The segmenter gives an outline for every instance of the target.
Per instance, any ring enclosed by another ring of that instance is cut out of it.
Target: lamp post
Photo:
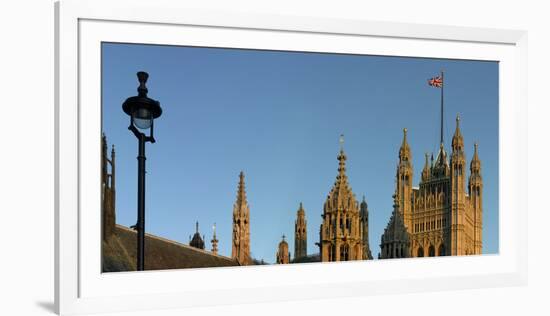
[[[148,77],[148,73],[140,71],[137,75],[139,83],[138,91],[138,95],[126,99],[122,106],[124,112],[130,116],[130,124],[128,128],[135,135],[138,140],[139,145],[137,158],[138,162],[138,217],[136,226],[137,230],[137,271],[144,271],[144,255],[145,249],[144,245],[145,225],[145,144],[147,142],[155,143],[155,139],[153,135],[154,120],[162,115],[162,110],[159,102],[147,97],[148,90],[146,84]],[[144,132],[149,130],[148,137]]]

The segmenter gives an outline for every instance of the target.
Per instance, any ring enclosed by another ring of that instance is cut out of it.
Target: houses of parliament
[[[387,199],[393,199],[393,210],[380,240],[378,259],[482,254],[483,181],[477,143],[473,149],[473,157],[469,164],[469,176],[459,116],[456,117],[456,125],[449,152],[445,148],[442,137],[437,156],[426,154],[418,186],[413,186],[413,176],[412,151],[407,140],[408,132],[405,128],[397,156],[394,194]],[[283,235],[279,244],[273,246],[277,264],[361,260],[373,259],[369,241],[369,211],[365,196],[359,201],[353,191],[346,172],[346,162],[348,158],[343,147],[342,136],[335,179],[325,199],[322,210],[313,213],[316,217],[319,213],[322,219],[319,229],[308,233],[306,208],[298,200],[294,228],[294,253],[290,253],[287,237]],[[238,179],[236,199],[231,211],[228,207],[228,216],[232,214],[231,256],[223,256],[218,253],[218,240],[214,230],[210,249],[206,249],[206,238],[200,234],[198,225],[188,244],[173,241],[146,233],[145,269],[169,269],[264,264],[265,262],[252,257],[250,231],[254,223],[253,212],[248,204],[245,186],[245,174],[241,171]],[[103,236],[102,247],[104,272],[135,270],[135,248],[136,231],[115,223],[115,153],[113,148],[109,158],[105,136],[103,140],[102,197]],[[319,251],[308,255],[308,234]]]

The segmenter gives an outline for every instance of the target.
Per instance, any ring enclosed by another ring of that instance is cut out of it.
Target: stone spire
[[[360,206],[360,218],[362,234],[363,250],[363,260],[368,260],[373,259],[369,243],[369,217],[368,206],[364,194]]]
[[[397,195],[395,193],[393,196],[394,201],[393,206],[393,211],[390,220],[385,229],[381,239],[381,251],[379,255],[379,259],[396,258],[403,258],[410,257],[410,239],[409,234],[403,220],[402,214],[398,211],[399,203]]]
[[[462,134],[460,128],[460,117],[458,114],[456,117],[456,125],[455,132],[452,139],[452,147],[453,151],[463,151],[464,147],[464,142]]]
[[[474,248],[473,250],[475,254],[482,254],[482,228],[483,198],[483,181],[481,173],[481,162],[478,153],[478,144],[474,143],[474,154],[470,166],[470,174],[468,186],[472,215],[474,223],[473,238]]]
[[[450,170],[449,163],[447,157],[447,153],[444,148],[444,144],[440,142],[440,146],[439,151],[436,158],[435,163],[433,166],[433,170],[432,175],[437,178],[440,177],[445,177],[449,175]]]
[[[205,245],[204,240],[201,236],[199,232],[199,224],[197,220],[196,225],[196,231],[192,238],[190,242],[190,246],[200,249],[205,249]]]
[[[346,173],[346,162],[347,158],[342,145],[342,137],[340,151],[337,157],[339,164],[335,183],[328,195],[324,205],[323,216],[323,221],[321,225],[320,234],[321,261],[336,261],[361,260],[363,247],[361,235],[359,205],[348,183],[348,179]]]
[[[241,205],[244,207],[235,210],[243,210],[245,206],[246,207],[247,207],[247,203],[245,186],[244,177],[244,173],[242,170],[239,175],[239,180],[237,196],[236,205]]]
[[[410,147],[407,141],[407,128],[403,128],[403,139],[402,144],[399,151],[399,156],[400,162],[404,162],[412,160]]]
[[[462,242],[468,233],[464,229],[464,224],[467,220],[466,191],[466,161],[464,149],[464,143],[460,128],[460,118],[457,114],[455,132],[452,141],[452,149],[450,163],[450,173],[451,183],[450,190],[451,212],[450,216],[451,220],[451,240],[455,241],[450,244],[451,255],[465,253],[469,253],[473,250]]]
[[[422,181],[426,181],[430,178],[430,174],[431,168],[429,161],[429,154],[427,153],[425,153],[425,163],[424,167],[422,171]]]
[[[216,223],[214,223],[212,227],[213,231],[213,236],[211,242],[212,246],[212,250],[211,251],[215,254],[219,253],[218,252],[218,240],[216,236]]]
[[[471,174],[479,174],[481,171],[481,162],[478,155],[478,145],[476,142],[474,145],[474,154],[472,160],[470,164],[470,168]]]
[[[412,211],[412,184],[413,176],[412,153],[407,140],[407,129],[403,128],[403,140],[399,152],[399,160],[396,175],[396,194],[398,202],[398,209],[402,215],[406,226],[411,225]]]
[[[239,181],[236,201],[233,208],[233,219],[232,242],[232,258],[234,258],[242,265],[247,265],[252,262],[250,254],[250,235],[249,212],[249,206],[247,202],[246,195],[244,177],[244,173],[242,170],[239,175]]]
[[[107,140],[104,133],[102,136],[102,173],[101,177],[102,185],[102,199],[101,203],[102,213],[102,236],[104,241],[114,234],[116,222],[116,214],[115,210],[116,202],[115,177],[115,150],[114,145],[112,145],[111,154],[109,159]]]
[[[297,212],[297,217],[295,223],[295,235],[294,258],[295,260],[299,258],[307,256],[307,226],[305,214],[305,211],[301,202],[300,203],[299,208]]]

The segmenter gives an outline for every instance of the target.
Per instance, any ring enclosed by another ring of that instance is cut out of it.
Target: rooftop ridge
[[[185,244],[169,239],[148,233],[145,233],[145,236],[154,239],[169,243],[183,248],[201,253],[210,255],[233,262],[235,261],[232,258],[212,253],[214,252],[193,247],[189,245]],[[136,234],[138,233],[134,230],[130,228],[123,225],[117,224],[116,223],[116,227],[132,233]]]

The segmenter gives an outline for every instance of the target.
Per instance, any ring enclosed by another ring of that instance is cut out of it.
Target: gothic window
[[[345,244],[340,247],[340,261],[348,261],[349,259],[349,245]]]
[[[434,257],[435,255],[435,247],[432,245],[430,245],[429,250],[429,257]]]
[[[439,252],[438,250],[439,254],[437,255],[441,256],[445,256],[446,255],[445,252],[445,248],[443,244],[442,243],[439,247]]]
[[[335,261],[336,247],[335,245],[331,245],[330,247],[329,256],[329,261]]]
[[[419,247],[417,252],[417,256],[420,257],[424,257],[424,251],[422,247]]]

